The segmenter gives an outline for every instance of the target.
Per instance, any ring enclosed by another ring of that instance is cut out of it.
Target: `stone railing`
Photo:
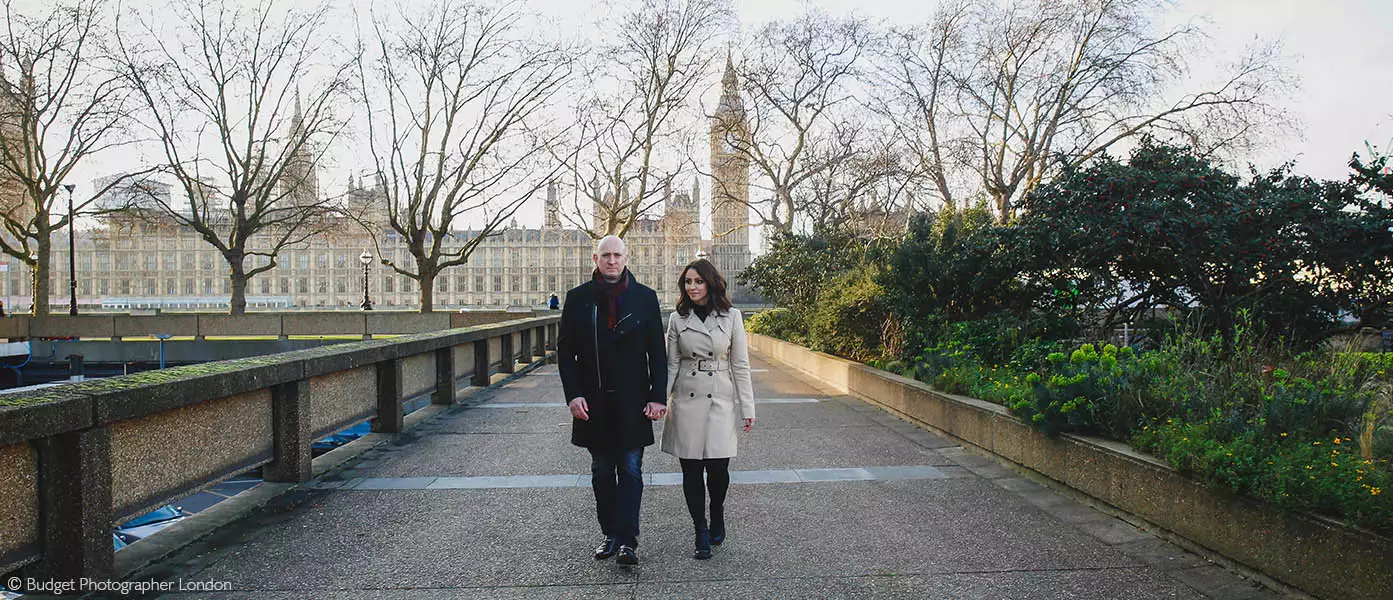
[[[1124,513],[1132,521],[1163,530],[1281,582],[1324,599],[1387,599],[1393,587],[1393,540],[1322,518],[1285,512],[1276,507],[1207,487],[1181,474],[1162,461],[1117,442],[1076,435],[1047,436],[1028,427],[1002,406],[975,399],[942,393],[921,382],[762,335],[750,334],[750,349],[795,368],[845,393],[854,395],[1006,459]]]
[[[146,337],[160,334],[194,338],[245,336],[287,338],[291,336],[362,336],[367,339],[377,335],[404,335],[488,324],[549,313],[492,311],[446,312],[422,313],[398,311],[323,311],[325,312],[252,313],[237,315],[210,313],[170,313],[154,315],[103,314],[70,316],[65,314],[40,317],[16,315],[0,319],[0,338],[20,339],[33,338],[98,338],[119,340],[124,337]]]
[[[454,404],[459,383],[488,386],[493,373],[514,373],[518,363],[529,364],[554,348],[559,314],[485,325],[154,371],[0,397],[0,529],[0,574],[20,570],[34,577],[57,580],[110,577],[113,573],[113,525],[259,465],[266,481],[299,482],[310,479],[312,440],[370,418],[374,432],[394,433],[403,429],[403,403],[428,396],[433,404]]]

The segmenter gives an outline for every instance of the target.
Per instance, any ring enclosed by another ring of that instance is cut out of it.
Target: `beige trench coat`
[[[710,314],[704,323],[694,312],[684,316],[673,312],[666,333],[668,361],[668,413],[664,427],[661,451],[685,459],[720,458],[735,457],[737,449],[737,433],[742,427],[742,418],[756,418],[745,331],[739,311],[732,308],[724,315]]]

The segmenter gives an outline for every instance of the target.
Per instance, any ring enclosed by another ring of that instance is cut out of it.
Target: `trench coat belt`
[[[703,372],[718,371],[726,371],[730,370],[730,364],[728,360],[708,359],[682,359],[681,363],[684,369],[695,367],[695,370]]]

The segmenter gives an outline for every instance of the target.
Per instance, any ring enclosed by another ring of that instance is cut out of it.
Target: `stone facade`
[[[195,233],[166,220],[105,217],[96,228],[78,231],[76,242],[77,297],[81,309],[225,309],[230,295],[228,268],[222,257]],[[721,111],[712,118],[712,202],[703,206],[698,182],[689,191],[665,192],[662,216],[641,218],[625,236],[630,249],[630,268],[638,281],[657,290],[664,305],[675,305],[680,293],[676,284],[680,269],[707,248],[718,267],[731,279],[751,261],[748,240],[748,164],[726,149],[718,131],[744,132],[744,118],[732,69],[728,65]],[[592,241],[584,231],[562,227],[556,185],[548,187],[542,228],[510,226],[477,245],[467,265],[448,269],[437,278],[433,304],[440,310],[465,307],[545,306],[553,293],[563,298],[567,290],[592,276]],[[247,294],[249,309],[356,308],[363,299],[364,270],[358,258],[363,251],[375,252],[371,236],[361,227],[345,219],[343,225],[279,254],[277,268],[251,278]],[[394,274],[375,259],[368,269],[368,295],[377,308],[416,307],[420,301],[415,280]],[[321,195],[308,150],[300,149],[292,156],[277,188],[282,200],[299,204]],[[348,211],[369,222],[385,223],[383,193],[352,178],[343,200]],[[33,278],[28,269],[9,258],[9,271],[0,275],[7,310],[27,311]],[[52,306],[67,305],[68,283],[67,230],[54,235],[50,292]],[[402,266],[412,262],[404,240],[380,226],[385,257]],[[702,209],[713,209],[714,242],[701,239]],[[477,232],[461,231],[443,243],[447,249],[472,241]],[[265,257],[251,257],[246,267],[265,265]],[[254,247],[269,248],[267,240],[251,240]]]

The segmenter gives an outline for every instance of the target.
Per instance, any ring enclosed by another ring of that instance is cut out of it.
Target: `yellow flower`
[[[1338,467],[1339,465],[1339,464],[1335,462],[1331,462],[1330,465],[1333,467]]]
[[[1317,446],[1321,444],[1320,440],[1312,443],[1314,444],[1312,445],[1317,445]]]
[[[1283,432],[1279,435],[1282,437],[1286,437],[1289,435],[1285,432]]]
[[[1333,440],[1334,445],[1335,444],[1337,444],[1337,445],[1342,443],[1342,440],[1338,437]]]
[[[1375,487],[1370,490],[1371,495],[1379,495],[1381,492],[1381,488]]]
[[[1307,465],[1304,467],[1308,470],[1312,469],[1313,467],[1311,465]]]

